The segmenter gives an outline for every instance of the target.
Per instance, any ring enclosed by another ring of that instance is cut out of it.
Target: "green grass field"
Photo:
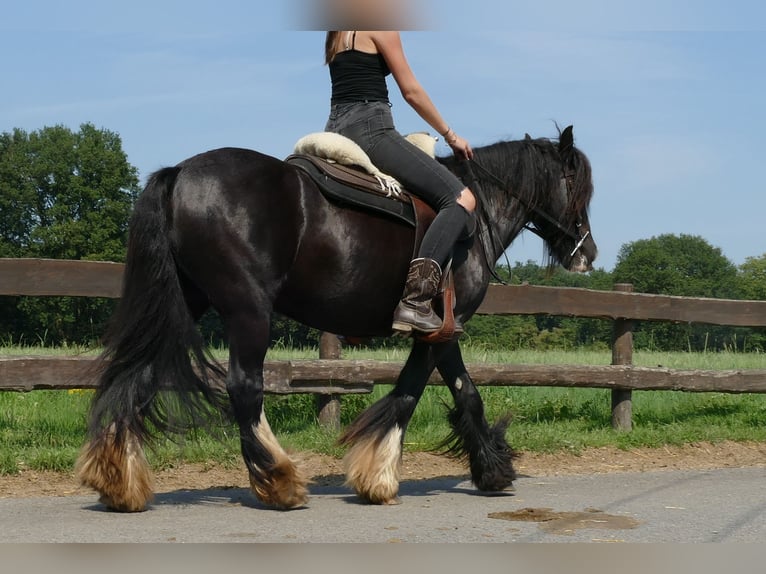
[[[492,420],[508,412],[513,416],[507,439],[515,449],[526,451],[580,451],[586,448],[610,445],[625,448],[726,440],[766,442],[766,396],[754,394],[686,393],[663,391],[633,392],[633,432],[614,432],[610,426],[610,394],[609,390],[532,387],[482,388],[488,417]],[[86,414],[92,391],[36,391],[28,393],[0,392],[0,475],[28,469],[70,471],[84,438]],[[314,396],[294,395],[286,397],[267,396],[267,416],[283,444],[291,449],[341,455],[342,451],[335,443],[337,435],[316,425]],[[157,469],[184,461],[239,465],[239,446],[234,427],[225,427],[214,438],[202,432],[199,437],[162,441],[148,456]],[[765,369],[766,356],[740,353],[634,353],[635,365],[687,369]],[[429,387],[421,401],[406,436],[407,450],[432,450],[448,435],[444,406],[452,400],[444,387]],[[509,362],[525,364],[581,364],[604,365],[610,362],[610,352],[577,351],[498,353],[467,346],[464,354],[467,362]],[[389,389],[377,385],[372,395],[346,396],[342,399],[342,423],[346,423]],[[344,358],[403,361],[407,351],[391,350],[382,351],[344,350]],[[276,349],[270,352],[269,359],[317,358],[317,349],[296,350]],[[55,353],[52,349],[0,347],[0,355],[34,355]],[[85,350],[71,348],[54,351],[63,354],[79,354]]]

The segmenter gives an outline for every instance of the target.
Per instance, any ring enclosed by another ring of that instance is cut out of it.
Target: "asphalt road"
[[[400,505],[381,507],[362,504],[346,488],[314,486],[308,507],[283,513],[264,508],[244,489],[160,492],[149,511],[137,514],[121,514],[107,511],[93,496],[0,499],[0,542],[591,542],[766,542],[766,467],[699,471],[670,471],[550,477],[520,477],[514,493],[490,496],[480,494],[468,483],[455,479],[403,482]]]

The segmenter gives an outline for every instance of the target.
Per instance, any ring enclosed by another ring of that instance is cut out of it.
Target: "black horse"
[[[182,430],[187,423],[202,423],[216,412],[232,413],[239,427],[242,451],[253,491],[264,503],[285,509],[302,505],[307,501],[306,481],[274,437],[263,412],[263,363],[269,342],[270,318],[275,311],[326,332],[354,336],[390,336],[392,313],[401,294],[413,248],[413,227],[368,211],[341,206],[326,199],[303,169],[254,151],[226,148],[204,153],[152,174],[132,214],[122,297],[106,336],[99,386],[90,410],[89,439],[77,461],[80,481],[100,492],[105,505],[120,511],[143,511],[152,496],[151,475],[142,448],[160,433]],[[571,125],[554,141],[545,138],[503,142],[475,149],[474,189],[479,199],[479,225],[473,240],[459,245],[455,254],[456,319],[465,321],[480,307],[496,260],[526,226],[542,236],[554,261],[573,271],[588,271],[597,254],[586,214],[592,193],[591,168],[585,155],[574,146]],[[514,453],[505,440],[506,420],[490,426],[485,419],[481,398],[467,373],[457,340],[432,344],[416,340],[392,392],[373,405],[345,430],[341,440],[349,447],[346,462],[348,484],[366,501],[383,504],[396,500],[403,436],[430,374],[438,368],[456,403],[448,416],[454,433],[446,444],[468,461],[473,482],[480,490],[499,491],[509,487],[516,476],[512,464]],[[195,323],[211,305],[221,316],[227,331],[231,356],[227,374],[209,357]],[[179,418],[172,405],[180,397],[191,420]],[[462,164],[453,158],[440,158],[451,170],[463,173]]]

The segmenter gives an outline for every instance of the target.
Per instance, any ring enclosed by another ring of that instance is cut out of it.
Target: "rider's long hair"
[[[326,35],[325,48],[325,64],[329,64],[333,59],[338,51],[337,46],[336,40],[340,32],[338,31],[328,31]]]

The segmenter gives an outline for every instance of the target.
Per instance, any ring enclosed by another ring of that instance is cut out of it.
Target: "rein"
[[[477,207],[477,214],[480,221],[486,230],[492,245],[493,252],[498,242],[502,246],[500,242],[496,240],[493,227],[490,223],[488,216],[484,208],[485,200],[482,188],[471,167],[472,162],[479,166],[474,160],[464,160],[464,166],[469,182],[469,187],[478,198]],[[490,260],[484,241],[482,239],[482,233],[480,228],[478,238],[486,267],[492,277],[502,285],[508,285],[508,283],[499,276],[494,269],[494,265]],[[510,273],[510,263],[507,261],[508,267]]]

